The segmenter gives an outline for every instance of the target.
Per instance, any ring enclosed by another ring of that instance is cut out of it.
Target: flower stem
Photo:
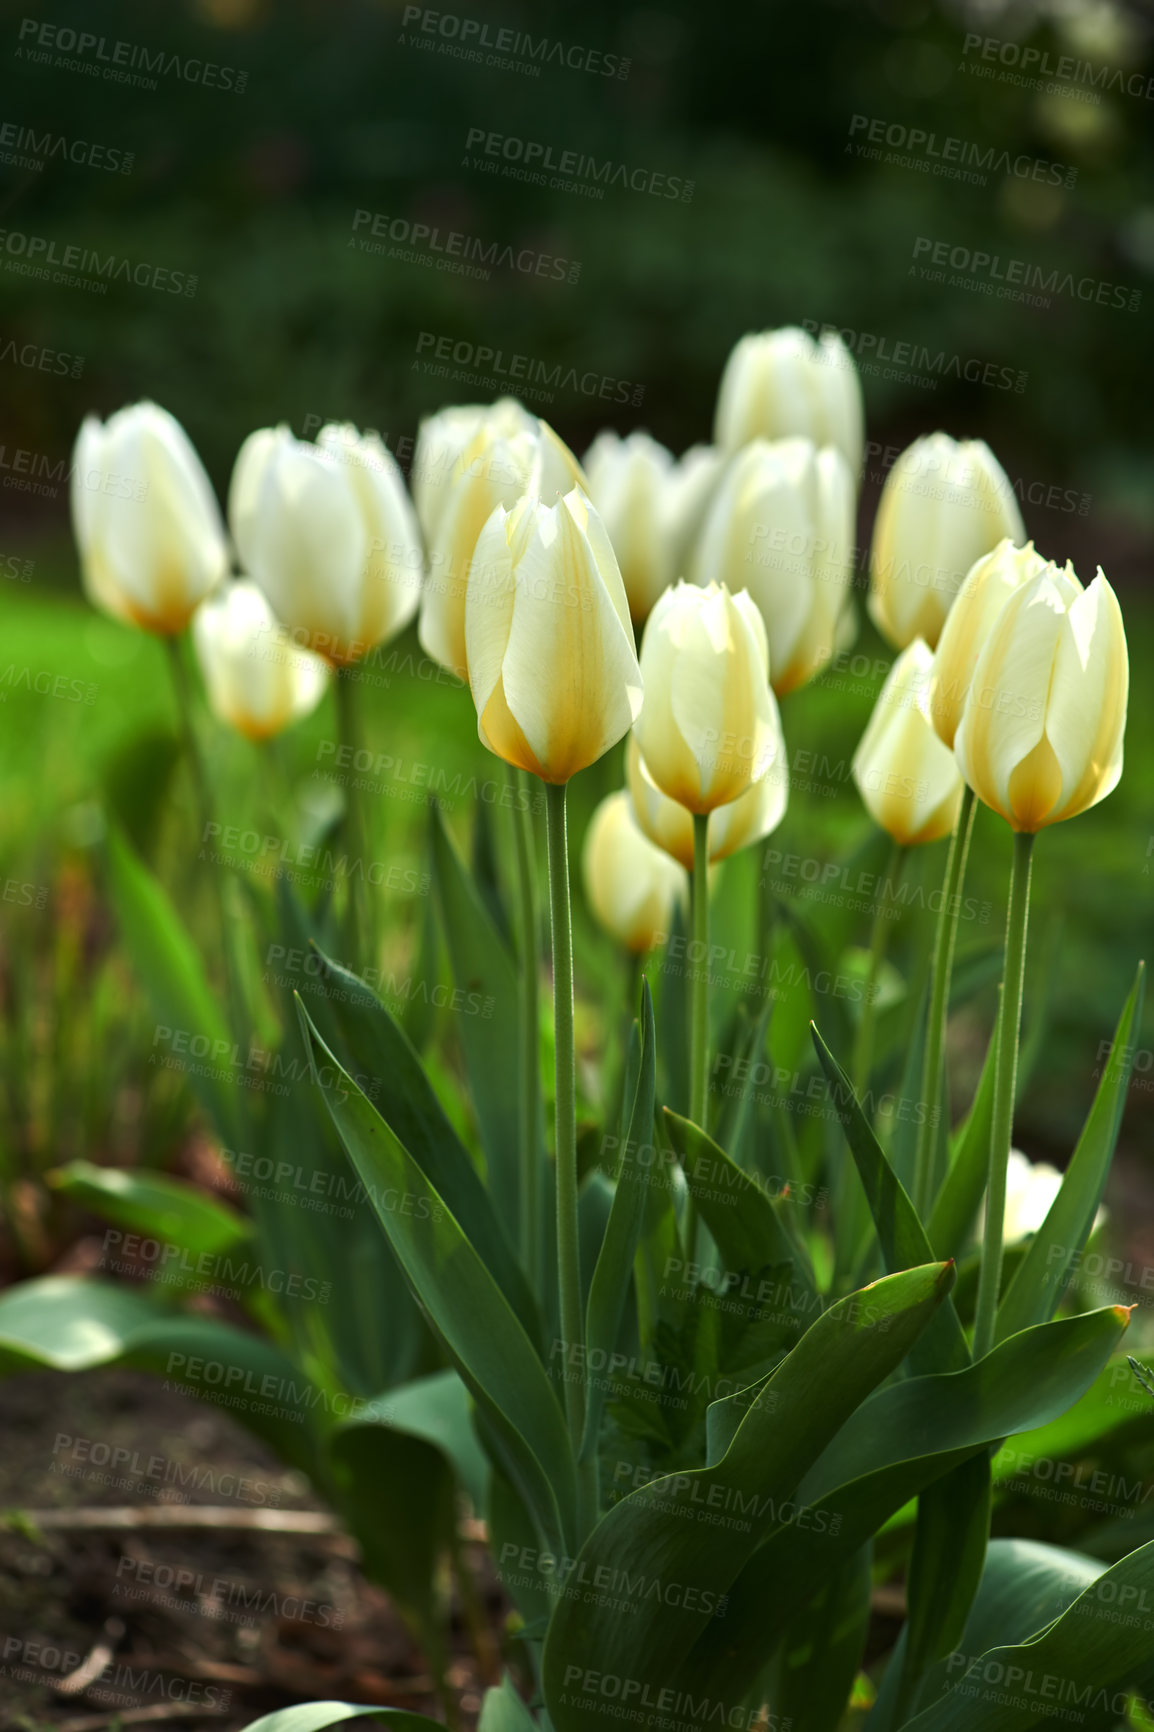
[[[214,808],[209,789],[209,781],[194,722],[193,691],[178,637],[169,636],[164,639],[176,701],[182,737],[193,783],[200,821],[202,848],[210,834]],[[229,916],[221,868],[214,865],[209,869],[213,900],[220,934],[229,1027],[238,1054],[247,1048],[247,1024],[240,987],[240,970],[235,953],[232,923]],[[238,1107],[243,1106],[243,1091],[237,1090]]]
[[[367,893],[368,848],[364,806],[359,790],[352,784],[346,786],[343,831],[348,867],[348,896],[345,911],[347,959],[352,967],[373,967],[376,963],[376,943],[373,900]],[[340,667],[334,685],[341,747],[348,747],[344,761],[354,762],[361,744],[359,702],[354,691],[355,669]]]
[[[939,911],[931,973],[931,992],[921,1091],[924,1115],[919,1124],[915,1160],[913,1201],[917,1212],[924,1221],[933,1202],[932,1146],[934,1137],[940,1133],[936,1113],[941,1085],[947,1029],[949,994],[960,907],[960,893],[964,880],[976,806],[974,792],[966,785],[948,853],[942,905]]]
[[[576,1129],[573,959],[566,809],[567,784],[545,784],[554,996],[556,1185],[556,1215],[560,1313],[566,1363],[570,1366],[584,1366],[584,1322],[580,1279]],[[585,1422],[586,1391],[583,1371],[565,1379],[566,1411],[574,1461],[579,1461]],[[588,1506],[587,1471],[582,1468],[584,1504],[581,1521],[582,1535],[596,1518],[596,1509]],[[596,1472],[596,1453],[588,1467]]]
[[[1001,1014],[996,1057],[984,1243],[981,1256],[973,1348],[975,1361],[987,1355],[993,1346],[1002,1268],[1004,1220],[1008,1161],[1011,1147],[1026,946],[1033,833],[1015,832],[1008,906]]]
[[[708,969],[704,960],[708,955],[709,910],[708,905],[708,813],[694,815],[694,862],[692,892],[692,905],[695,953],[703,961],[694,969],[691,1011],[691,1055],[690,1118],[703,1129],[707,1129],[706,1120],[708,1096]]]
[[[514,820],[519,921],[520,976],[519,985],[522,1055],[519,1107],[520,1201],[520,1253],[534,1293],[541,1294],[543,1281],[540,1209],[539,1084],[539,953],[535,864],[528,778],[510,768],[514,792]]]
[[[894,891],[900,878],[907,851],[901,844],[895,844],[888,859],[870,933],[869,960],[861,1016],[857,1027],[852,1056],[852,1080],[855,1093],[860,1097],[868,1086],[872,1067],[878,981],[885,958],[894,921],[889,916]]]

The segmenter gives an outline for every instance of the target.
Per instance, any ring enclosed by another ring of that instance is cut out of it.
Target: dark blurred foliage
[[[476,65],[411,44],[402,6],[375,0],[104,0],[22,0],[0,30],[6,121],[135,153],[130,175],[52,160],[39,172],[4,166],[4,228],[197,275],[193,298],[116,282],[101,296],[4,271],[2,334],[86,358],[79,380],[4,366],[4,443],[66,456],[82,413],[151,395],[183,419],[222,490],[238,443],[250,428],[284,418],[299,432],[336,417],[379,428],[395,449],[439,403],[493,394],[415,367],[421,331],[643,385],[640,409],[566,390],[540,409],[580,451],[601,425],[645,425],[677,449],[709,436],[718,371],[744,330],[812,319],[1028,373],[1022,393],[943,378],[934,390],[879,376],[864,381],[870,435],[886,444],[935,427],[987,436],[1016,478],[1093,495],[1089,524],[1063,507],[1025,516],[1044,551],[1063,558],[1108,535],[1125,578],[1149,514],[1149,382],[1154,369],[1154,101],[1113,90],[1092,104],[976,76],[962,43],[971,30],[1130,70],[1154,66],[1142,19],[1117,18],[1091,53],[1070,45],[1070,27],[906,0],[812,0],[807,4],[530,5],[527,0],[438,0],[438,10],[631,59],[625,80],[546,64],[538,78]],[[908,272],[919,235],[1145,290],[1137,313],[1058,297],[1045,312],[922,280]],[[692,203],[618,189],[597,201],[469,169],[465,139],[474,126],[694,181]],[[352,227],[359,209],[581,261],[576,285],[495,269],[488,283],[357,250]],[[148,91],[18,57],[23,17],[241,69],[249,75],[242,95],[165,75]],[[994,173],[983,188],[853,155],[849,128],[855,114],[1077,168],[1072,189]]]

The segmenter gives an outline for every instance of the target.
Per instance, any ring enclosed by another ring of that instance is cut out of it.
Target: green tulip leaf
[[[442,1723],[407,1710],[331,1700],[306,1703],[275,1711],[248,1723],[241,1732],[321,1732],[344,1721],[364,1717],[379,1719],[389,1718],[396,1732],[419,1732],[419,1728],[443,1728]]]
[[[445,1201],[408,1150],[334,1058],[301,1004],[300,1014],[318,1085],[353,1165],[415,1295],[433,1329],[483,1411],[492,1435],[500,1440],[506,1468],[533,1511],[549,1544],[562,1545],[573,1532],[575,1509],[575,1468],[563,1415],[534,1344]]]
[[[78,1159],[48,1174],[52,1187],[115,1226],[147,1238],[153,1238],[197,1255],[220,1253],[243,1244],[251,1235],[251,1223],[230,1205],[187,1182],[145,1170],[128,1171],[98,1165]]]

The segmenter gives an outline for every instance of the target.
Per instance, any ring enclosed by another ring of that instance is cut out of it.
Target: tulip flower
[[[896,660],[877,698],[875,707],[852,760],[852,774],[863,800],[876,822],[902,847],[931,842],[950,834],[955,823],[964,790],[953,755],[937,736],[929,716],[928,697],[933,658],[927,645],[917,638]]]
[[[775,440],[800,434],[820,446],[833,445],[842,452],[854,480],[859,474],[863,455],[864,421],[860,384],[853,358],[836,332],[825,332],[817,340],[796,326],[744,336],[731,352],[723,372],[715,416],[715,442],[730,454],[755,439]]]
[[[448,481],[454,465],[488,417],[500,418],[519,408],[513,399],[502,398],[492,405],[472,405],[450,406],[422,419],[418,432],[410,477],[410,484],[414,505],[426,547],[430,546],[448,494]]]
[[[647,623],[641,649],[641,671],[646,693],[636,731],[642,757],[656,787],[695,814],[707,814],[739,798],[769,773],[781,744],[780,720],[770,684],[768,643],[763,619],[746,591],[733,596],[724,584],[703,588],[682,582],[661,597]]]
[[[642,625],[659,596],[673,579],[672,539],[667,504],[674,461],[671,453],[645,432],[633,432],[624,439],[609,431],[599,434],[583,459],[590,497],[607,530],[619,563],[634,625]]]
[[[623,582],[604,526],[584,495],[575,488],[553,506],[528,496],[510,511],[499,505],[480,534],[472,561],[464,603],[467,661],[481,739],[496,755],[552,784],[562,784],[601,756],[629,730],[641,705],[641,682]]]
[[[228,572],[228,545],[223,522],[209,479],[185,431],[170,413],[148,401],[122,408],[102,424],[94,415],[85,419],[75,445],[71,475],[71,511],[85,588],[91,600],[110,615],[160,635],[171,636],[183,630],[200,602]]]
[[[878,507],[871,550],[870,612],[880,631],[900,650],[920,636],[934,649],[957,592],[973,564],[1007,538],[1017,545],[1025,539],[1025,530],[1009,480],[984,441],[956,442],[942,431],[916,440],[898,459],[886,481]]]
[[[498,505],[510,511],[521,499],[530,494],[549,507],[575,487],[588,491],[588,483],[575,457],[545,422],[531,415],[512,399],[502,399],[483,415],[470,439],[460,447],[447,473],[439,503],[424,508],[429,525],[428,574],[421,596],[419,635],[422,648],[433,659],[462,678],[468,677],[465,617],[467,580],[478,538]],[[452,437],[458,437],[464,421],[455,424]]]
[[[780,824],[788,802],[788,778],[786,774],[784,740],[780,740],[770,772],[732,803],[714,809],[708,831],[709,860],[712,865],[767,836]],[[626,748],[626,783],[635,820],[648,839],[691,871],[694,863],[694,818],[687,808],[660,791],[647,770],[635,734],[630,735]]]
[[[688,883],[685,871],[642,833],[635,820],[628,793],[621,789],[602,800],[591,819],[584,843],[583,866],[586,893],[593,912],[604,929],[625,948],[639,954],[653,948],[670,929],[675,902],[685,901]]]
[[[931,681],[930,712],[935,729],[944,743],[952,749],[980,652],[1008,598],[1047,567],[1047,561],[1034,550],[1032,541],[1018,549],[1006,538],[991,553],[978,560],[970,570],[948,614],[937,647]]]
[[[253,741],[268,740],[314,709],[328,686],[329,665],[323,658],[296,646],[274,616],[259,586],[244,579],[222,586],[201,604],[192,621],[193,640],[211,708],[219,717]]]
[[[1089,809],[1112,791],[1121,776],[1128,691],[1128,654],[1122,615],[1113,590],[1101,571],[1085,590],[1071,569],[1049,565],[1010,596],[996,619],[977,660],[954,746],[961,773],[982,802],[1001,814],[1017,832],[1032,833]]]
[[[854,489],[852,475],[841,453],[830,446],[819,451],[809,439],[796,437],[774,441],[755,439],[732,458],[717,488],[696,548],[692,574],[698,583],[727,582],[731,588],[746,587],[760,611],[768,635],[771,679],[779,697],[807,682],[833,655],[852,574],[854,539]]]
[[[583,460],[591,500],[605,524],[618,559],[635,626],[642,626],[660,594],[685,572],[687,558],[725,459],[714,447],[694,446],[679,460],[645,432],[635,432],[623,438],[607,430],[594,440]]]
[[[293,638],[339,668],[358,662],[374,645],[396,636],[413,617],[419,602],[422,555],[418,525],[398,465],[375,434],[358,435],[354,427],[329,424],[320,431],[315,444],[297,440],[286,425],[256,431],[247,438],[238,454],[230,487],[229,516],[241,561]]]

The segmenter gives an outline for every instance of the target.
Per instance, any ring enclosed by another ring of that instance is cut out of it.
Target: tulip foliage
[[[307,1291],[245,1286],[243,1327],[156,1293],[73,1277],[27,1283],[0,1298],[0,1369],[135,1365],[227,1403],[331,1499],[444,1675],[446,1609],[439,1571],[464,1499],[484,1521],[494,1564],[517,1613],[511,1672],[485,1699],[485,1732],[584,1732],[613,1722],[838,1731],[852,1702],[871,1705],[870,1732],[1007,1732],[1031,1722],[1015,1680],[1052,1677],[1043,1696],[1112,1726],[1118,1701],[1154,1685],[1146,1622],[1114,1615],[1154,1594],[1154,1541],[1091,1555],[991,1533],[999,1450],[1059,1451],[1071,1408],[1081,1446],[1110,1431],[1127,1308],[1078,1305],[1076,1269],[1097,1221],[1128,1087],[1144,987],[1140,967],[1070,1162],[1024,1204],[1023,1155],[1011,1149],[1033,836],[1104,799],[1121,775],[1127,652],[1118,601],[1101,575],[1088,588],[1026,547],[987,450],[934,436],[894,470],[878,521],[872,611],[900,652],[852,763],[872,831],[855,858],[878,886],[867,950],[852,905],[710,902],[717,863],[770,835],[787,813],[788,691],[821,671],[846,616],[861,399],[842,345],[791,331],[739,345],[722,386],[716,452],[681,464],[648,437],[604,435],[582,470],[552,430],[513,403],[445,410],[423,426],[409,497],[376,440],[332,427],[311,447],[267,429],[241,449],[229,512],[246,576],[214,592],[209,569],[223,531],[192,454],[151,408],[138,433],[150,465],[173,475],[171,535],[201,499],[179,593],[150,611],[121,557],[126,532],[77,512],[86,577],[95,600],[157,632],[179,630],[187,606],[212,711],[258,743],[307,711],[367,650],[415,619],[426,651],[467,680],[480,741],[509,767],[510,823],[499,847],[482,811],[468,864],[434,808],[427,839],[435,906],[419,962],[492,1008],[462,1021],[448,1061],[429,1018],[394,1015],[369,984],[380,959],[375,922],[281,884],[248,894],[245,940],[307,961],[263,1007],[233,957],[226,1004],[166,890],[113,830],[108,877],[126,943],[166,1025],[193,1031],[199,1101],[220,1143],[254,1180],[246,1212],[171,1180],[74,1164],[57,1182],[117,1228],[151,1232],[203,1272],[227,1258],[298,1272]],[[619,1043],[610,992],[599,1025],[615,1060],[595,1110],[578,1099],[573,996],[595,990],[570,921],[568,782],[613,751],[621,772],[579,842],[589,906],[616,945],[642,959]],[[958,908],[977,801],[1016,832],[1004,948],[954,970]],[[911,857],[939,843],[947,858],[927,976],[894,993],[886,930]],[[1003,986],[985,1063],[968,1109],[950,1126],[947,1020],[983,980]],[[864,1673],[874,1585],[901,1567],[907,1584],[904,1625],[882,1664]],[[395,1709],[317,1702],[257,1724],[309,1732],[365,1712],[412,1727],[433,1722]],[[711,918],[761,961],[736,994],[711,989]],[[253,1027],[272,1024],[273,1075],[302,1076],[283,1096],[247,1086]],[[743,578],[740,548],[773,547],[779,531],[794,563]],[[932,509],[909,482],[938,463],[946,498]],[[553,984],[551,1063],[542,1068],[540,987]],[[407,574],[414,545],[425,574],[419,600]],[[348,1209],[301,1208],[299,1189]]]

